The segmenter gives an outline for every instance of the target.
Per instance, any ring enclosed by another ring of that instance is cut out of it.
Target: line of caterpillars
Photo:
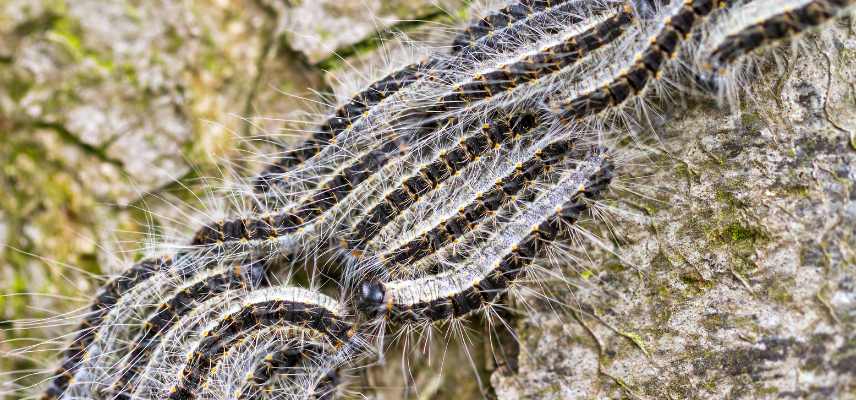
[[[577,188],[575,194],[552,215],[532,228],[531,232],[518,243],[514,244],[502,258],[481,279],[470,282],[453,293],[436,293],[432,290],[438,286],[461,286],[454,272],[448,275],[450,283],[433,285],[422,283],[431,277],[403,282],[396,281],[388,282],[369,281],[362,284],[359,303],[360,310],[375,319],[380,318],[396,322],[436,321],[451,318],[460,318],[489,305],[524,273],[524,269],[537,257],[541,256],[550,243],[561,238],[567,230],[568,226],[573,225],[588,207],[588,202],[597,199],[608,187],[613,175],[613,167],[608,160],[602,159],[600,167],[596,168],[592,175],[584,177],[584,184]],[[406,298],[410,296],[397,296],[396,291],[420,292],[418,302],[410,302]]]
[[[336,109],[332,116],[319,126],[310,138],[306,140],[294,150],[289,151],[276,162],[268,167],[256,178],[255,189],[260,192],[269,191],[279,178],[290,169],[299,165],[320,152],[323,147],[331,143],[337,135],[352,126],[355,121],[365,115],[368,109],[376,105],[393,94],[426,77],[430,79],[439,79],[431,69],[440,63],[440,58],[430,58],[408,65],[387,75],[352,97]],[[484,41],[491,40],[496,41],[510,35],[519,22],[533,18],[540,13],[567,2],[569,0],[527,0],[512,4],[466,27],[452,42],[452,55],[458,54],[467,49],[475,49],[486,45]],[[455,56],[455,62],[477,61],[476,54]]]
[[[385,148],[372,151],[361,159],[369,161],[358,162],[326,183],[319,192],[314,195],[307,205],[294,212],[285,212],[265,219],[225,221],[203,228],[193,241],[194,245],[213,244],[232,241],[275,238],[281,234],[293,232],[311,218],[319,215],[343,199],[374,171],[381,167],[390,157],[384,158],[378,155],[388,154],[389,148],[401,145],[399,141],[390,141]],[[545,74],[553,73],[580,59],[586,51],[592,51],[617,37],[625,26],[632,21],[632,10],[625,6],[619,14],[609,19],[599,26],[592,29],[559,45],[546,49],[539,55],[528,56],[525,60],[499,71],[510,74],[503,81],[507,90],[513,89],[517,84],[541,78]],[[486,150],[484,135],[474,135],[450,151],[441,153],[439,158],[406,181],[403,186],[391,192],[382,203],[373,210],[368,220],[357,225],[357,236],[369,239],[378,231],[372,227],[382,226],[382,221],[390,219],[402,204],[408,204],[418,198],[424,188],[432,188],[442,181],[443,172],[448,176],[474,160]],[[499,138],[492,140],[488,134],[488,144],[496,145],[505,141]],[[473,86],[472,93],[490,93],[490,89],[477,89]],[[460,92],[456,92],[457,100],[448,100],[446,107],[460,100]],[[484,100],[491,96],[474,96],[470,100]],[[484,79],[474,83],[482,86],[490,83]],[[359,250],[365,240],[361,240],[353,247]],[[516,74],[520,79],[509,78]],[[492,84],[504,85],[501,81]]]
[[[675,54],[678,44],[690,32],[695,21],[726,2],[702,1],[686,2],[683,8],[666,23],[662,32],[631,68],[612,82],[581,97],[563,102],[563,117],[567,120],[578,119],[593,115],[623,103],[631,93],[640,94],[650,78],[657,78],[662,64]],[[743,54],[748,53],[771,41],[777,41],[819,25],[838,15],[848,7],[852,6],[852,1],[839,1],[820,0],[810,2],[804,6],[775,16],[750,27],[732,36],[734,40],[727,40],[713,53],[720,70],[726,68]],[[58,398],[73,375],[73,371],[81,361],[94,329],[113,304],[136,284],[171,266],[174,259],[168,257],[143,261],[135,265],[124,274],[106,284],[92,306],[90,312],[81,324],[77,337],[64,353],[65,358],[53,382],[46,392],[45,398]],[[223,234],[218,233],[218,238],[239,240],[247,237],[239,232],[243,229],[236,225],[230,226],[228,234],[224,223]],[[264,232],[265,227],[276,229],[270,220],[254,232]]]
[[[352,128],[358,120],[366,117],[370,109],[392,95],[416,82],[424,79],[438,81],[449,79],[446,75],[455,70],[460,70],[483,59],[491,46],[487,42],[515,43],[511,38],[535,24],[541,16],[548,31],[540,34],[559,34],[559,25],[552,19],[545,17],[558,14],[564,16],[561,20],[568,25],[583,22],[581,10],[586,7],[585,2],[577,1],[539,1],[520,2],[508,7],[509,22],[504,25],[499,25],[487,31],[475,29],[473,34],[472,45],[466,48],[480,48],[482,53],[457,54],[454,50],[451,57],[433,57],[419,63],[407,66],[380,80],[385,84],[378,87],[388,88],[382,91],[369,89],[358,94],[338,109],[335,116],[323,124],[313,137],[275,164],[268,167],[256,180],[256,187],[262,192],[275,189],[277,183],[290,171],[313,156],[318,155],[325,146],[338,143],[334,136]],[[536,57],[517,64],[526,76],[517,82],[531,81],[539,78],[537,70],[542,67],[538,62],[545,61]],[[566,64],[572,62],[571,55],[558,57],[556,64],[562,63],[561,58],[567,57]],[[561,52],[562,48],[545,49],[544,53]],[[583,41],[583,47],[588,44],[593,44],[590,35]],[[526,18],[511,18],[510,15],[521,16],[525,9]],[[455,108],[455,102],[450,102],[446,108]],[[366,92],[373,92],[373,96],[367,96]],[[573,50],[583,52],[585,48]],[[370,97],[373,101],[363,101]],[[546,70],[540,74],[547,74]],[[329,126],[334,129],[325,129]]]
[[[304,207],[301,213],[280,215],[262,220],[255,220],[248,224],[246,220],[230,221],[220,224],[216,228],[208,227],[204,228],[197,234],[193,244],[202,244],[235,240],[250,240],[254,238],[266,238],[275,237],[282,232],[292,231],[303,224],[306,219],[320,211],[317,207]],[[335,181],[337,189],[316,201],[322,206],[331,205],[331,200],[338,199],[337,195],[345,192],[344,188],[350,186],[350,181]],[[119,297],[110,289],[121,285],[108,285],[105,291],[106,296],[99,298],[107,301],[99,301],[96,305],[103,306],[102,311],[111,305],[110,299]],[[359,181],[372,169],[370,165],[366,165],[362,163],[356,163],[361,167],[352,169],[358,171],[356,177],[351,175],[353,181]],[[144,279],[146,276],[138,276],[138,278],[120,279],[116,282],[127,282],[131,283],[138,279]],[[75,341],[83,348],[87,343],[84,336]],[[74,368],[64,368],[62,376],[68,377],[70,372]],[[72,355],[69,359],[71,367],[79,361]],[[82,353],[82,348],[68,350],[71,354]],[[370,161],[375,160],[374,156],[365,158]],[[95,315],[87,321],[97,319]],[[379,85],[375,87],[387,87],[384,85]],[[142,263],[142,267],[150,264]]]
[[[526,77],[519,80],[512,79],[506,89],[512,90],[517,83],[534,81],[555,72],[578,60],[587,51],[591,51],[606,44],[619,35],[622,28],[631,22],[632,13],[628,7],[624,7],[620,13],[600,26],[581,35],[578,43],[575,36],[562,44],[541,50],[546,57],[529,57],[515,64],[506,71],[521,70]],[[368,176],[365,172],[373,172],[381,168],[396,157],[379,158],[376,154],[386,154],[387,150],[379,147],[360,158],[374,163],[367,167],[364,162],[356,162],[322,185],[317,193],[309,197],[303,207],[297,211],[281,212],[265,225],[277,227],[275,237],[281,231],[289,233],[300,227],[305,221],[322,213],[350,194],[362,180],[346,179],[353,170],[364,173],[363,178]],[[233,240],[251,240],[265,237],[258,235],[252,235],[253,232],[266,233],[264,222],[254,221],[255,229],[242,227],[253,222],[247,221],[241,223],[234,221],[221,223],[207,228],[208,232],[199,232],[203,235],[194,241],[194,245],[211,244]],[[425,133],[435,130],[439,126],[445,126],[454,122],[452,117],[447,116],[443,119],[430,121],[421,125],[428,131],[411,133],[408,137],[397,137],[387,144],[399,143],[401,147],[398,156],[407,149],[407,144],[412,143]],[[486,100],[491,96],[480,96],[480,100]],[[280,217],[288,217],[288,220],[275,220]],[[612,36],[605,33],[612,31]]]
[[[170,390],[169,398],[173,400],[190,400],[196,398],[196,389],[218,362],[223,352],[250,332],[265,327],[291,325],[316,331],[330,340],[334,347],[339,348],[343,347],[355,333],[352,324],[346,321],[342,315],[319,304],[307,303],[308,299],[301,301],[291,301],[280,299],[275,299],[244,305],[237,312],[226,315],[212,328],[203,334],[204,338],[190,354],[182,370],[179,383]]]
[[[561,115],[563,122],[568,119],[579,120],[598,113],[610,107],[622,104],[630,94],[631,81],[637,83],[639,92],[645,89],[650,77],[658,77],[660,69],[668,58],[675,54],[680,41],[687,38],[694,24],[719,6],[724,6],[725,2],[717,2],[713,0],[688,1],[664,23],[656,37],[640,55],[630,70],[599,90],[583,94],[570,103],[563,105],[565,109]],[[497,273],[491,274],[479,281],[452,295],[445,294],[432,298],[431,294],[416,296],[422,300],[415,304],[408,303],[406,299],[398,300],[394,293],[388,293],[385,285],[397,286],[398,281],[365,283],[361,293],[364,311],[382,315],[395,321],[410,321],[423,319],[434,320],[465,315],[492,301],[495,296],[495,292],[504,290],[513,279],[500,279],[509,275],[502,271],[512,271],[514,275],[519,272],[519,254],[527,255],[536,250],[530,246],[520,246],[524,253],[512,251],[504,260],[496,265]],[[596,100],[614,98],[615,94],[621,93],[619,87],[628,89],[621,100],[597,102]],[[421,246],[430,245],[430,240],[420,242]],[[530,234],[529,240],[523,243],[535,243]],[[418,287],[410,287],[410,290],[423,290]]]
[[[582,59],[585,55],[606,45],[619,36],[634,19],[632,9],[625,5],[614,12],[614,16],[593,28],[573,36],[559,44],[542,49],[538,54],[525,57],[519,61],[501,66],[493,71],[467,78],[451,92],[441,97],[437,104],[421,112],[431,114],[453,109],[458,114],[462,114],[475,103],[482,103],[500,94],[508,94],[525,83],[530,85],[560,71]],[[403,143],[410,144],[437,131],[438,127],[454,125],[455,116],[443,112],[441,117],[434,119],[430,118],[418,123],[416,131],[395,139]],[[337,201],[347,196],[350,191],[355,190],[355,185],[341,185],[339,181],[340,173],[335,179],[327,181],[311,199],[317,202],[321,199],[335,197]],[[613,5],[605,10],[616,9]],[[465,108],[459,103],[466,101]],[[577,9],[583,7],[576,4]],[[383,161],[389,162],[390,158]]]
[[[142,374],[149,361],[152,354],[159,344],[164,334],[183,317],[204,301],[230,290],[248,290],[261,288],[266,286],[268,280],[263,278],[265,271],[265,264],[261,262],[254,262],[246,270],[237,264],[225,272],[215,274],[179,289],[174,296],[159,305],[154,314],[147,319],[141,332],[129,347],[128,355],[121,369],[120,375],[112,385],[110,391],[116,400],[129,400],[136,387],[135,379]]]
[[[459,209],[457,214],[442,221],[431,229],[397,248],[387,251],[383,258],[384,269],[390,271],[418,261],[430,255],[474,229],[487,217],[516,198],[518,194],[535,183],[540,177],[549,172],[554,165],[569,158],[573,159],[579,151],[575,150],[576,138],[557,140],[538,150],[533,157],[517,165],[510,175],[500,178],[488,191],[477,194],[473,201]]]

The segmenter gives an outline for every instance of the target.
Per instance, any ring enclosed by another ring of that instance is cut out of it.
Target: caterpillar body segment
[[[483,191],[494,183],[496,174],[501,176],[514,168],[522,153],[540,139],[544,132],[540,123],[527,117],[520,121],[508,120],[519,127],[513,129],[514,135],[506,145],[490,151],[449,176],[435,188],[423,194],[395,213],[394,217],[378,226],[380,228],[368,242],[363,250],[354,251],[357,258],[375,255],[400,246],[424,230],[453,214],[476,193]],[[492,124],[505,117],[491,118]],[[354,235],[359,235],[360,231],[355,231]],[[393,189],[400,186],[392,186]]]
[[[527,133],[535,127],[535,119],[531,114],[505,121],[498,119],[489,120],[473,133],[463,138],[452,148],[439,152],[433,160],[425,163],[417,172],[406,179],[396,188],[386,194],[381,202],[369,211],[366,217],[356,224],[349,248],[358,251],[364,250],[369,241],[400,213],[419,200],[421,196],[427,192],[435,189],[450,177],[456,174],[470,164],[475,162],[490,149],[497,149]]]
[[[242,241],[248,243],[255,240],[275,240],[282,236],[292,234],[312,222],[318,217],[335,206],[373,174],[383,167],[387,162],[405,152],[399,141],[391,141],[368,153],[325,183],[320,190],[316,192],[295,209],[285,210],[273,215],[218,222],[201,228],[193,239],[192,246],[202,246]]]
[[[559,0],[545,6],[543,2],[518,1],[500,9],[472,25],[470,29],[466,29],[453,40],[451,53],[455,59],[479,63],[514,50],[524,44],[537,41],[539,36],[555,34],[567,27],[584,21],[584,10],[589,4],[585,1],[576,0],[572,1]]]
[[[521,111],[540,101],[564,80],[574,81],[580,78],[579,73],[585,70],[590,58],[597,59],[597,53],[615,39],[622,36],[635,20],[631,7],[625,3],[611,2],[598,2],[585,8],[581,15],[587,16],[583,23],[566,27],[558,34],[546,36],[535,48],[529,46],[518,52],[491,59],[470,69],[463,69],[438,90],[415,99],[411,118],[417,120],[415,126],[452,120],[464,124],[473,116],[499,109]]]
[[[252,294],[245,302],[234,308],[205,331],[202,339],[196,346],[183,367],[178,384],[170,389],[169,399],[195,399],[197,388],[211,370],[217,366],[221,359],[221,354],[254,330],[277,326],[289,326],[306,327],[320,332],[337,347],[344,347],[354,334],[353,325],[346,320],[340,305],[333,299],[316,292],[298,288],[279,288],[275,291],[260,291]]]
[[[540,196],[521,215],[498,232],[490,244],[480,251],[480,255],[457,269],[417,279],[397,280],[387,282],[371,281],[363,283],[359,297],[360,310],[373,318],[381,318],[399,322],[432,321],[465,316],[489,304],[523,273],[524,268],[541,253],[547,244],[556,239],[568,224],[573,224],[587,207],[587,199],[596,197],[607,188],[612,176],[612,168],[608,161],[600,157],[595,157],[588,162],[581,164],[575,172],[570,174],[556,187]]]

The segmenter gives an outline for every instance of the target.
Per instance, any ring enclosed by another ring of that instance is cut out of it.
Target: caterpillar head
[[[366,314],[371,318],[381,315],[386,311],[385,302],[386,304],[386,295],[384,287],[380,282],[374,281],[370,281],[368,282],[364,282],[361,286],[357,304],[358,310]]]

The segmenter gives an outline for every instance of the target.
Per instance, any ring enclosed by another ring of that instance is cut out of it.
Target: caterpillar
[[[716,91],[720,99],[725,98],[733,105],[752,60],[750,55],[779,44],[848,14],[852,9],[853,1],[790,1],[773,4],[760,0],[736,9],[723,19],[723,23],[709,31],[695,55],[695,67],[699,72],[702,87]]]
[[[152,353],[144,369],[147,373],[140,376],[133,387],[129,385],[122,389],[133,393],[133,398],[165,398],[168,394],[167,389],[175,385],[180,370],[189,356],[192,349],[203,339],[202,334],[206,327],[214,323],[222,316],[234,309],[235,305],[254,292],[250,291],[235,290],[222,293],[199,304],[188,313],[163,334],[159,344]]]
[[[582,93],[558,104],[562,120],[567,123],[591,116],[621,105],[634,96],[639,96],[647,89],[649,81],[659,79],[665,65],[676,53],[681,42],[687,40],[695,25],[717,8],[725,6],[729,2],[722,0],[687,1],[665,20],[647,47],[636,55],[636,60],[628,70],[623,72],[606,84]]]
[[[330,350],[323,349],[323,343],[315,344],[302,337],[290,346],[284,346],[280,349],[271,351],[265,354],[260,361],[255,363],[251,368],[250,372],[245,376],[245,384],[236,390],[237,398],[242,399],[257,397],[264,387],[276,375],[288,374],[288,370],[296,368],[303,359],[309,359],[319,357]]]
[[[201,228],[195,236],[192,245],[197,246],[208,245],[228,242],[276,239],[280,236],[294,232],[304,226],[318,216],[334,206],[384,164],[388,160],[403,151],[398,141],[390,141],[380,148],[369,153],[360,159],[353,165],[324,184],[323,190],[316,193],[303,205],[294,211],[285,211],[275,215],[263,218],[245,219],[218,222]]]
[[[554,240],[564,224],[572,224],[586,207],[584,199],[597,197],[611,179],[611,165],[603,158],[595,157],[568,176],[552,191],[539,197],[520,218],[497,234],[493,245],[483,250],[481,256],[470,263],[452,271],[417,279],[387,282],[369,281],[364,283],[359,294],[359,306],[362,311],[376,318],[380,317],[399,322],[426,320],[435,321],[453,317],[463,317],[491,302],[502,292],[522,273],[522,269],[539,253],[541,240],[548,242]]]

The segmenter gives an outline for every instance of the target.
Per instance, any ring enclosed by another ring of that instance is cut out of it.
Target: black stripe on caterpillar
[[[337,347],[344,346],[354,334],[353,326],[342,317],[339,304],[334,300],[318,293],[296,288],[287,288],[288,292],[285,296],[278,296],[274,300],[262,295],[257,299],[250,299],[233,312],[229,313],[203,334],[204,338],[194,349],[182,370],[179,383],[170,390],[169,399],[195,399],[197,386],[217,364],[222,353],[249,331],[272,326],[292,325],[311,329],[320,332]]]
[[[563,225],[573,224],[588,207],[587,201],[600,195],[608,186],[612,177],[612,164],[602,156],[591,158],[551,191],[540,197],[513,223],[496,235],[490,249],[483,249],[481,257],[452,271],[417,279],[386,282],[369,281],[362,284],[357,307],[371,319],[381,318],[397,322],[432,321],[465,316],[490,304],[517,279],[532,260],[540,254],[549,242],[556,240],[563,231]]]
[[[687,40],[695,25],[717,8],[726,5],[730,0],[688,0],[672,15],[666,19],[658,33],[651,41],[647,48],[640,52],[632,66],[608,83],[600,87],[559,103],[559,112],[563,122],[568,123],[591,116],[621,105],[630,98],[642,95],[650,81],[659,79],[662,69],[668,60],[675,55],[681,42]]]

